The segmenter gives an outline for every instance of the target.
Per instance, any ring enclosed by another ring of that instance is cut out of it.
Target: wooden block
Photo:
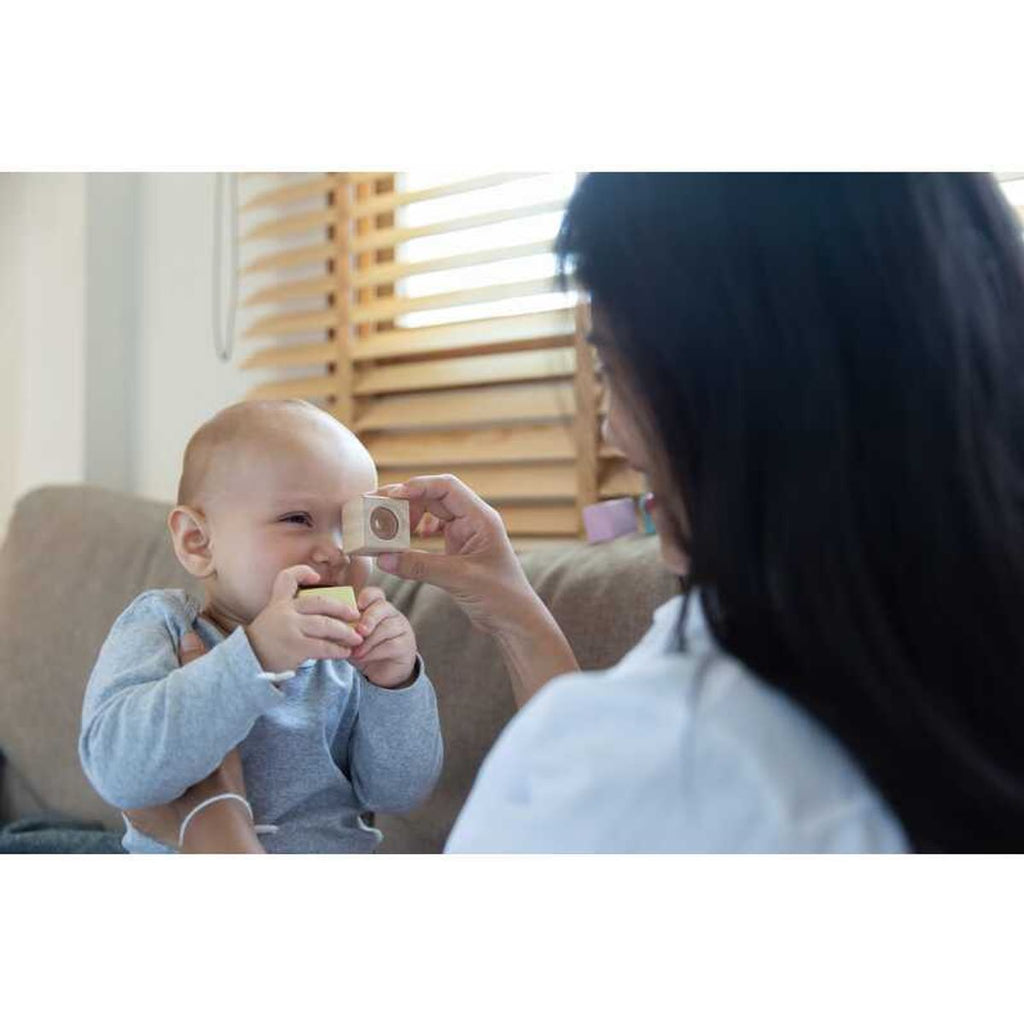
[[[345,552],[350,555],[370,555],[407,550],[410,546],[409,501],[367,494],[346,503],[342,510],[342,541]]]
[[[295,599],[300,599],[305,595],[316,595],[339,601],[358,611],[355,592],[351,586],[336,586],[334,587],[311,587],[300,590]]]
[[[629,497],[596,503],[585,507],[582,512],[587,539],[592,543],[612,540],[617,537],[637,532],[637,515],[635,501]]]
[[[643,526],[643,532],[648,535],[654,535],[657,531],[647,504],[652,496],[648,494],[638,499],[638,508],[640,513]]]

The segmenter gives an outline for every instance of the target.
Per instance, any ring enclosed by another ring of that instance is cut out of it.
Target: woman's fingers
[[[458,565],[459,556],[411,549],[400,553],[389,553],[377,556],[376,563],[381,570],[404,579],[423,581],[441,586],[458,581],[461,575]]]
[[[390,497],[404,498],[410,501],[410,523],[418,523],[426,511],[438,519],[445,521],[482,514],[486,515],[493,511],[482,499],[458,478],[449,474],[413,477],[401,484],[389,485],[379,491]]]
[[[177,847],[180,826],[187,814],[205,799],[218,794],[228,792],[245,797],[246,793],[241,757],[237,747],[229,752],[222,763],[208,776],[187,789],[182,795],[166,804],[145,808],[124,809],[124,814],[137,830],[168,846]]]
[[[431,537],[444,532],[445,525],[445,521],[439,519],[429,512],[425,512],[416,527],[415,534],[420,537]]]
[[[246,790],[240,753],[237,746],[227,755],[219,768],[215,770],[214,775],[223,785],[225,790],[245,796]]]
[[[189,631],[183,635],[179,648],[179,656],[181,665],[184,666],[195,660],[206,653],[206,648],[198,634],[194,631]]]
[[[169,847],[176,848],[182,815],[174,803],[146,808],[124,809],[123,813],[137,831],[146,835]]]

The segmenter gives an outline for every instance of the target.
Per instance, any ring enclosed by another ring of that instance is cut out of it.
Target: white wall
[[[76,483],[85,478],[85,239],[86,205],[84,176],[74,174],[0,175],[0,396],[0,521],[5,525],[15,498],[43,483]]]
[[[141,298],[139,328],[136,461],[133,488],[139,494],[162,500],[172,500],[176,490],[182,452],[189,437],[199,424],[222,407],[240,399],[261,378],[238,369],[238,358],[225,365],[214,353],[212,319],[214,200],[213,174],[150,174],[141,176]]]
[[[135,432],[131,427],[137,416],[138,341],[141,274],[139,264],[142,227],[140,217],[141,176],[134,174],[85,174],[86,204],[86,233],[85,242],[86,298],[85,312],[86,352],[85,477],[90,483],[116,490],[131,490],[134,484]]]
[[[213,174],[0,174],[0,531],[5,525],[16,498],[40,484],[85,482],[169,501],[176,491],[182,450],[190,434],[202,421],[267,377],[221,362],[213,350],[212,309]]]
[[[16,457],[20,441],[21,365],[21,320],[23,315],[21,294],[20,241],[22,232],[15,175],[1,175],[0,180],[0,530],[4,529],[17,489]]]

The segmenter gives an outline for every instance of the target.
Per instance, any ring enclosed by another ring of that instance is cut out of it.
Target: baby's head
[[[369,558],[345,556],[341,546],[342,505],[377,486],[377,472],[368,451],[352,432],[327,413],[304,401],[243,402],[221,411],[197,430],[186,447],[176,506],[167,519],[178,559],[188,572],[204,581],[207,613],[224,628],[249,624],[268,602],[275,577],[283,568],[306,564],[321,575],[315,586],[350,585],[360,590],[370,574]]]

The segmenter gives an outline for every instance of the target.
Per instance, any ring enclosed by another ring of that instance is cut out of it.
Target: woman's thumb
[[[451,574],[451,561],[454,556],[438,553],[416,550],[408,550],[403,552],[382,554],[377,557],[376,564],[383,571],[404,579],[428,582],[443,586]]]
[[[183,665],[187,664],[205,653],[205,648],[201,639],[196,632],[190,631],[183,634],[180,644],[180,658]]]

